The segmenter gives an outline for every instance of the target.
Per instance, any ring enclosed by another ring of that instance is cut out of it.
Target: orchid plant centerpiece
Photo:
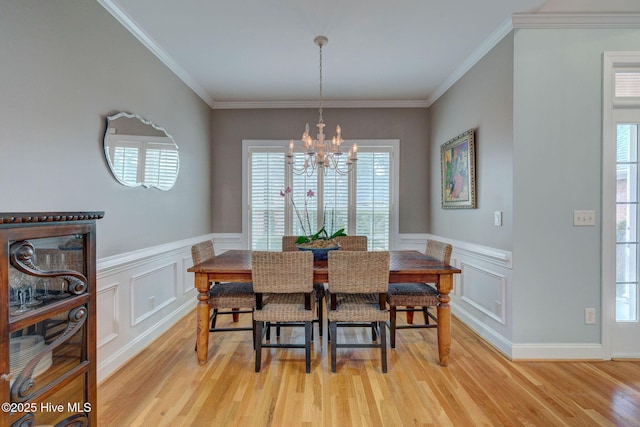
[[[334,232],[333,227],[335,216],[335,206],[331,213],[331,220],[329,230],[327,230],[327,212],[324,208],[322,225],[319,230],[314,233],[312,232],[313,228],[311,224],[310,216],[308,210],[308,201],[315,196],[315,192],[310,189],[306,192],[303,211],[299,210],[292,196],[292,191],[291,187],[287,187],[279,192],[281,196],[289,199],[293,207],[301,228],[304,234],[299,236],[295,243],[300,246],[321,248],[338,246],[334,238],[340,236],[347,236],[343,228]]]

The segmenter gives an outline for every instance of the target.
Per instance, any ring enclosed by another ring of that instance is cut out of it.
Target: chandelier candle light
[[[316,126],[318,127],[317,139],[313,139],[309,133],[309,124],[307,123],[301,139],[302,144],[301,149],[305,156],[305,161],[303,166],[299,167],[295,167],[294,143],[293,138],[289,143],[288,151],[286,156],[291,167],[294,173],[300,175],[304,174],[311,176],[316,169],[321,173],[327,174],[328,170],[334,170],[339,174],[344,175],[348,174],[354,170],[357,159],[357,143],[353,144],[352,148],[348,151],[346,160],[340,166],[340,158],[344,153],[340,151],[340,146],[344,141],[341,134],[341,129],[339,125],[336,126],[336,135],[330,140],[325,140],[324,130],[325,124],[323,120],[322,75],[322,48],[329,40],[324,36],[318,36],[314,38],[314,43],[319,46],[320,56],[320,85],[319,108],[319,121]]]

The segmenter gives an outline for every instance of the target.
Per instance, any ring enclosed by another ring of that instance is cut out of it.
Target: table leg
[[[209,282],[206,274],[195,273],[195,286],[198,291],[197,297],[198,301],[196,313],[197,313],[197,331],[196,342],[198,363],[202,365],[207,362],[208,354],[209,322],[210,306],[209,308],[208,300]]]
[[[453,275],[441,275],[439,279],[438,289],[439,293],[438,299],[439,303],[437,307],[437,317],[438,347],[440,366],[447,366],[450,354],[451,346],[451,310],[449,304],[450,299],[449,294],[453,287]]]

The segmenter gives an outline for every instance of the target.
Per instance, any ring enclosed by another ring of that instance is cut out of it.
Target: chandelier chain
[[[319,69],[319,122],[323,124],[323,81],[322,76],[323,78],[322,55],[322,47],[324,46],[320,42],[319,49],[319,56],[320,60]]]

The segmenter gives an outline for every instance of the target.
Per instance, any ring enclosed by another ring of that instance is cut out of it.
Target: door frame
[[[636,100],[624,101],[616,100],[614,94],[614,70],[627,67],[640,68],[640,52],[603,52],[603,85],[602,102],[603,106],[602,139],[602,232],[602,275],[601,280],[602,300],[602,322],[601,337],[604,359],[609,360],[616,356],[613,346],[613,335],[616,325],[615,311],[616,277],[616,236],[615,232],[616,216],[615,204],[616,200],[616,147],[617,127],[615,109],[640,109],[640,101]]]

